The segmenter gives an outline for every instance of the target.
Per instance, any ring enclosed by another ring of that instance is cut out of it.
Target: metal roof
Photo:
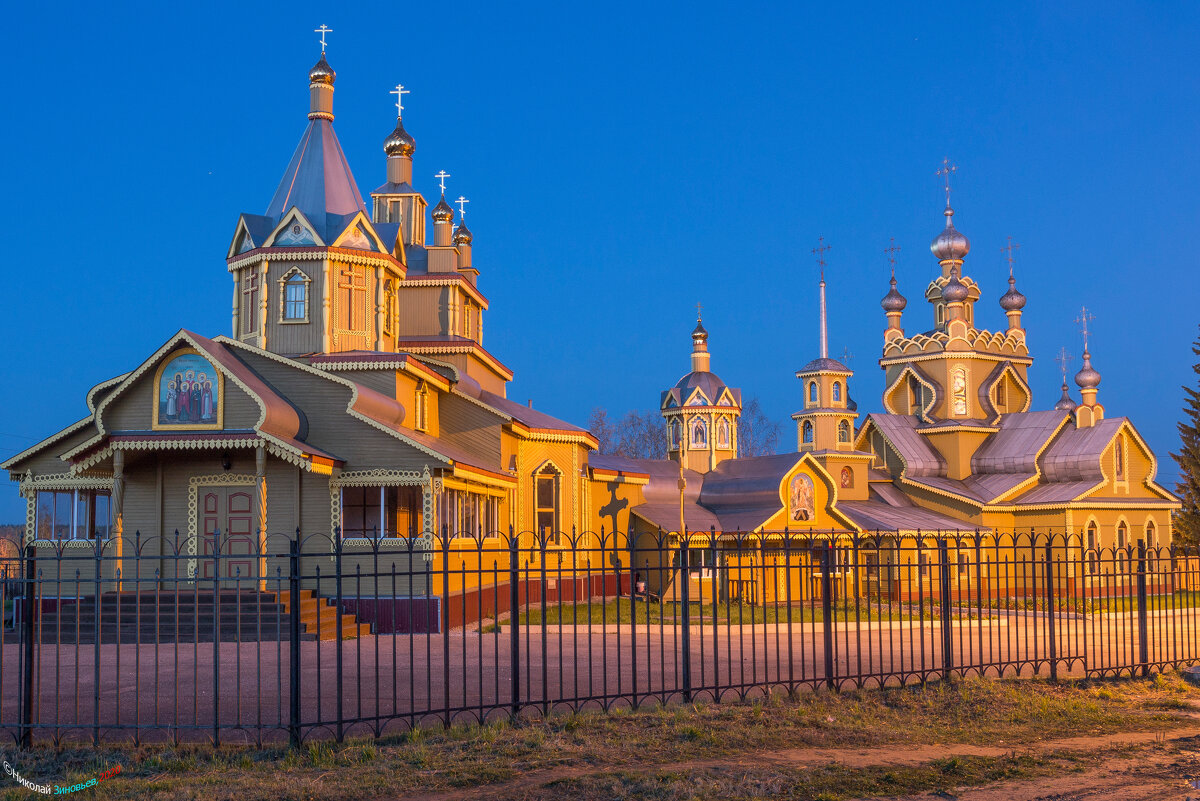
[[[277,221],[294,205],[315,225],[324,227],[327,214],[346,215],[367,211],[347,161],[329,120],[317,118],[310,121],[301,139],[266,211],[266,215]]]

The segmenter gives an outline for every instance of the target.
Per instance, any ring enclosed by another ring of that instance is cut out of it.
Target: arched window
[[[1002,380],[997,384],[995,393],[996,401],[996,406],[998,411],[1005,411],[1006,403],[1006,386],[1003,380]]]
[[[805,421],[802,426],[802,440],[804,444],[812,444],[814,437],[814,430],[811,421]]]
[[[832,400],[835,402],[840,402],[842,399],[842,388],[840,382],[834,382],[832,386]]]
[[[419,431],[426,431],[428,427],[428,390],[424,380],[420,380],[417,387],[415,395],[415,404],[414,427]]]
[[[707,423],[703,418],[697,417],[692,422],[690,428],[690,447],[695,448],[708,448],[708,434]]]
[[[1099,566],[1098,543],[1098,529],[1095,522],[1090,522],[1087,527],[1086,538],[1086,545],[1088,553],[1087,561],[1090,567],[1089,572],[1097,574]]]
[[[1158,546],[1156,525],[1152,520],[1148,520],[1145,525],[1145,539],[1148,548],[1157,548]]]
[[[838,443],[849,443],[851,438],[850,433],[850,425],[848,421],[843,420],[838,423]]]
[[[842,468],[840,475],[840,488],[853,488],[853,472],[850,467],[847,466]]]
[[[808,386],[809,402],[811,404],[818,402],[818,386],[816,381],[810,381]]]
[[[1116,438],[1114,446],[1114,458],[1115,478],[1118,480],[1125,480],[1124,436]]]
[[[722,418],[718,424],[717,439],[717,447],[721,449],[729,449],[731,446],[730,426],[728,418]]]
[[[384,283],[384,334],[389,336],[394,335],[396,327],[397,309],[396,310],[397,303],[396,282],[392,279],[387,279]]]
[[[534,491],[535,527],[538,534],[546,536],[549,542],[552,538],[556,543],[559,529],[560,474],[551,463],[547,462],[534,475]]]
[[[944,306],[941,304],[937,304],[936,309],[936,315],[937,325],[941,326],[944,322]]]
[[[285,285],[285,320],[302,320],[307,318],[307,281],[298,274],[288,279]]]
[[[1123,521],[1117,525],[1116,544],[1118,551],[1118,562],[1120,569],[1124,572],[1126,568],[1128,554],[1126,549],[1128,548],[1128,525]]]

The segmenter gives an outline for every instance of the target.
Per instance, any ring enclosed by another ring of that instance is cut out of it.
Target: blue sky
[[[1192,4],[1019,3],[901,8],[902,4],[471,4],[300,4],[226,4],[19,4],[8,8],[4,192],[0,202],[14,238],[8,262],[7,355],[0,363],[0,450],[12,454],[84,415],[86,388],[136,366],[181,326],[210,336],[229,332],[231,284],[223,260],[239,211],[263,212],[307,121],[307,72],[320,54],[314,27],[330,26],[328,59],[338,73],[334,125],[364,194],[384,180],[382,141],[394,124],[393,85],[407,85],[405,126],[416,139],[415,183],[435,201],[437,170],[449,171],[448,193],[467,195],[481,289],[490,297],[484,344],[517,372],[508,395],[580,424],[593,406],[648,409],[688,368],[695,303],[703,303],[715,371],[787,426],[801,399],[793,371],[817,354],[815,240],[827,239],[831,353],[852,352],[853,393],[863,411],[878,410],[887,244],[895,237],[909,331],[929,328],[932,314],[921,293],[938,268],[927,247],[942,225],[942,195],[934,173],[944,156],[956,161],[955,222],[973,243],[964,271],[983,285],[977,324],[1001,328],[1005,236],[1020,242],[1016,265],[1033,356],[1034,408],[1050,408],[1058,396],[1057,349],[1082,350],[1075,320],[1082,303],[1094,311],[1092,350],[1109,416],[1129,415],[1160,455],[1160,477],[1173,484],[1175,430],[1200,315],[1196,279],[1200,112],[1194,44],[1200,36],[1200,11]],[[15,488],[0,494],[0,521],[24,518]]]

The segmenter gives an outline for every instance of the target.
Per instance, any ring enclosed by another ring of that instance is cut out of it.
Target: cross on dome
[[[1000,249],[1001,251],[1007,253],[1006,259],[1009,265],[1010,277],[1012,277],[1014,260],[1013,251],[1020,248],[1020,244],[1013,242],[1011,236],[1007,237],[1008,244]]]
[[[1080,316],[1076,318],[1075,322],[1080,325],[1080,329],[1084,340],[1084,351],[1088,350],[1089,329],[1088,326],[1091,321],[1095,319],[1095,315],[1090,313],[1085,306],[1082,306]]]
[[[455,202],[459,206],[460,218],[463,221],[465,221],[465,204],[471,202],[463,196],[461,195]]]
[[[831,246],[825,243],[823,237],[818,237],[818,246],[812,250],[812,254],[816,255],[818,264],[820,268],[821,281],[824,282],[824,269],[826,265],[824,254],[829,250]]]
[[[935,174],[944,179],[944,189],[946,196],[947,207],[950,207],[951,182],[951,177],[957,170],[957,166],[950,163],[948,158],[943,158],[942,166]]]
[[[891,269],[891,273],[894,278],[896,264],[897,262],[896,253],[900,252],[901,248],[900,246],[895,245],[894,237],[889,238],[890,246],[883,251],[887,254],[887,256]]]
[[[321,34],[320,40],[323,55],[326,49],[326,34],[332,32],[332,29],[328,28],[324,23],[317,29],[313,31]]]
[[[410,90],[405,89],[402,84],[397,84],[395,88],[388,93],[397,95],[396,105],[398,118],[402,116],[403,107],[402,103],[403,95],[406,94],[411,93]]]
[[[700,322],[701,320],[702,304],[697,302],[696,306],[697,310],[697,321]]]
[[[1062,347],[1055,359],[1059,364],[1064,384],[1066,383],[1067,365],[1074,359],[1073,355],[1069,353],[1065,347]]]
[[[439,179],[439,184],[442,196],[444,196],[445,192],[445,179],[452,176],[441,169],[434,177]]]

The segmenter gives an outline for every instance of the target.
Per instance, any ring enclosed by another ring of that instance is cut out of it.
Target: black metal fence
[[[909,683],[969,675],[1139,675],[1197,660],[1200,619],[1200,559],[1195,551],[1144,544],[1088,550],[1076,534],[880,533],[857,536],[785,531],[750,534],[518,534],[344,540],[330,535],[216,539],[211,549],[180,535],[91,541],[39,541],[0,568],[0,597],[6,614],[0,633],[0,728],[24,745],[37,741],[273,741],[376,736],[423,725],[580,709],[736,698],[777,691]]]

